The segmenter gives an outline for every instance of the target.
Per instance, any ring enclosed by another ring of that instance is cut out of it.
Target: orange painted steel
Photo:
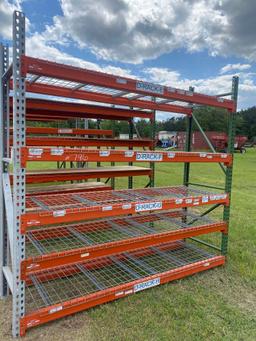
[[[48,137],[37,136],[33,137],[26,137],[26,146],[54,146],[59,147],[57,146],[70,147],[110,147],[146,147],[152,149],[154,145],[154,141],[147,139],[121,139],[99,138],[101,139],[94,138],[64,137]],[[11,146],[13,142],[11,137],[10,142]]]
[[[225,264],[225,256],[216,256],[214,257],[187,265],[171,270],[165,272],[150,276],[121,285],[100,291],[89,295],[63,302],[59,304],[49,306],[28,314],[21,318],[20,329],[20,335],[24,336],[27,329],[46,323],[71,314],[88,309],[97,305],[112,301],[135,293],[134,288],[135,285],[141,283],[158,278],[160,278],[160,284],[162,284],[188,276],[200,272]]]
[[[123,97],[114,97],[110,95],[97,93],[84,90],[74,90],[63,87],[44,84],[32,83],[26,82],[26,88],[28,92],[37,93],[56,96],[68,98],[72,98],[92,101],[117,105],[142,108],[142,109],[157,110],[165,112],[181,113],[182,114],[190,115],[192,112],[191,108],[173,104],[162,104],[149,101],[145,100],[133,100]]]
[[[176,241],[187,238],[215,232],[225,232],[227,228],[227,224],[224,222],[220,222],[201,226],[181,229],[162,233],[130,238],[101,244],[93,246],[89,246],[76,249],[71,249],[67,251],[61,251],[44,255],[28,258],[21,263],[21,277],[24,281],[29,274],[35,271],[40,271],[48,269],[53,269],[59,266],[77,263],[87,260],[92,260],[96,258],[115,254],[158,245],[163,243],[167,243],[172,241]]]
[[[100,218],[133,214],[137,213],[136,206],[138,204],[148,204],[157,202],[161,202],[161,207],[154,210],[159,211],[189,207],[219,204],[228,205],[229,203],[229,199],[227,194],[223,194],[214,197],[202,195],[191,196],[185,199],[179,199],[175,198],[160,200],[161,199],[139,201],[126,203],[106,204],[100,204],[93,206],[86,207],[82,205],[76,207],[64,209],[51,209],[43,211],[29,212],[21,215],[21,233],[24,234],[29,228],[34,227],[62,223],[90,220]],[[153,211],[149,209],[146,211]],[[61,197],[59,199],[61,203]]]
[[[114,166],[110,167],[86,168],[76,169],[72,168],[68,169],[56,169],[41,171],[27,171],[26,176],[26,184],[38,183],[42,183],[64,181],[73,181],[90,179],[101,178],[123,177],[134,176],[151,176],[152,172],[150,168],[137,167],[133,166],[126,166],[120,167]],[[10,175],[10,180],[12,184],[12,175]]]
[[[181,101],[203,105],[225,108],[230,111],[234,111],[234,101],[226,99],[219,98],[215,96],[210,96],[165,86],[162,86],[140,81],[125,77],[116,76],[100,72],[80,68],[30,57],[24,55],[21,57],[22,61],[22,75],[26,76],[27,73],[40,76],[51,77],[59,79],[108,88],[151,96],[155,96],[166,99]]]
[[[148,118],[148,119],[152,118],[152,112],[147,112],[133,109],[135,110],[120,108],[114,108],[109,106],[93,105],[69,102],[65,102],[49,100],[32,98],[27,98],[26,103],[26,112],[29,114],[33,113],[37,114],[41,114],[45,113],[47,114],[52,113],[52,115],[57,114],[57,116],[65,116],[91,118],[103,117],[106,115],[115,117],[131,118],[135,117]],[[10,107],[11,113],[13,108],[12,100],[10,98]]]
[[[205,163],[220,162],[228,166],[232,165],[232,155],[223,153],[211,153],[205,152],[201,153],[193,152],[153,152],[112,150],[89,150],[83,149],[61,148],[33,148],[23,147],[21,154],[22,164],[25,165],[27,161],[67,161],[90,162],[95,162],[99,161],[104,162],[143,162],[147,161],[156,162],[207,162]]]
[[[27,191],[26,196],[28,197],[38,195],[49,195],[58,193],[59,194],[75,193],[94,192],[106,190],[112,190],[112,187],[103,183],[98,182],[96,183],[92,183],[86,182],[88,183],[84,183],[78,184],[76,183],[64,185],[60,185],[46,186],[42,187],[36,186],[32,188],[27,188]],[[89,185],[85,187],[84,185]]]
[[[62,128],[42,127],[28,127],[30,126],[26,127],[26,134],[38,134],[67,135],[92,135],[109,136],[113,137],[113,132],[112,130],[100,129],[87,129],[67,128]],[[10,128],[10,133],[12,133],[14,129]]]

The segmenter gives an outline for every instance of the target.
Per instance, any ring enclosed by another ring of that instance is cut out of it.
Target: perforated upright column
[[[21,215],[25,213],[25,170],[21,165],[21,147],[25,146],[25,79],[21,73],[21,55],[25,54],[25,17],[24,13],[15,11],[13,17],[13,203],[14,207],[13,228],[13,257],[12,261],[13,281],[13,304],[12,333],[14,337],[20,336],[20,318],[25,314],[25,283],[21,280],[20,268],[21,262],[25,257],[25,237],[20,232]]]

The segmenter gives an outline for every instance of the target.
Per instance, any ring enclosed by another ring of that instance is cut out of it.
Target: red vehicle
[[[211,142],[214,147],[217,151],[225,151],[227,147],[228,141],[228,137],[226,133],[220,132],[206,132],[206,134],[208,138]],[[200,150],[209,149],[209,147],[201,132],[197,131],[192,133],[192,149],[195,150]],[[241,153],[245,153],[246,151],[245,147],[244,147],[246,142],[248,140],[246,136],[238,135],[235,138],[235,145],[234,143],[235,150],[239,151]],[[184,150],[186,136],[185,132],[177,132],[177,146],[179,150]]]

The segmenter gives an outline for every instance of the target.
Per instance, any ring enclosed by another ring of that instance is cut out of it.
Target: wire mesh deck
[[[39,195],[29,196],[26,201],[26,207],[29,212],[47,211],[61,209],[67,209],[81,207],[87,208],[98,206],[130,203],[131,202],[145,202],[155,200],[182,199],[191,198],[197,196],[213,196],[218,194],[209,191],[183,186],[172,186],[174,187],[150,188],[127,190],[123,190],[91,192],[75,194],[54,194],[46,196],[47,195]]]
[[[216,253],[210,252],[204,249],[200,249],[191,243],[178,242],[166,244],[159,247],[148,248],[137,251],[114,256],[106,257],[93,261],[62,267],[55,270],[39,272],[30,276],[26,290],[27,301],[26,312],[61,303],[97,292],[103,290],[114,287],[140,279],[177,268],[186,266],[193,263],[207,260],[216,256]]]
[[[54,254],[70,250],[93,246],[130,239],[134,239],[145,236],[151,236],[182,229],[188,229],[215,225],[220,223],[206,216],[201,216],[197,213],[190,211],[179,210],[170,212],[163,212],[156,214],[144,214],[119,218],[110,218],[76,224],[59,225],[52,228],[48,227],[47,228],[34,230],[27,232],[26,237],[26,257],[34,257],[34,262],[38,256],[54,253]]]

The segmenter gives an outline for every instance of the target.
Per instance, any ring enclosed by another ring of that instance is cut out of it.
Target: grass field
[[[32,340],[63,341],[69,340],[78,341],[108,341],[179,340],[199,341],[204,340],[247,340],[256,341],[256,215],[256,150],[249,150],[245,155],[235,154],[234,176],[229,245],[229,258],[226,266],[148,290],[121,300],[101,306],[89,310],[28,331],[24,341]],[[158,164],[157,169],[156,186],[179,184],[182,180],[182,165],[176,164]],[[205,182],[218,185],[223,184],[221,171],[217,165],[203,165],[192,165],[192,178],[194,182]],[[11,318],[11,300],[9,299],[0,302],[0,341],[6,341],[11,340],[10,322]],[[146,179],[135,179],[136,187],[145,185]],[[127,179],[118,179],[116,186],[121,187],[127,184]]]

